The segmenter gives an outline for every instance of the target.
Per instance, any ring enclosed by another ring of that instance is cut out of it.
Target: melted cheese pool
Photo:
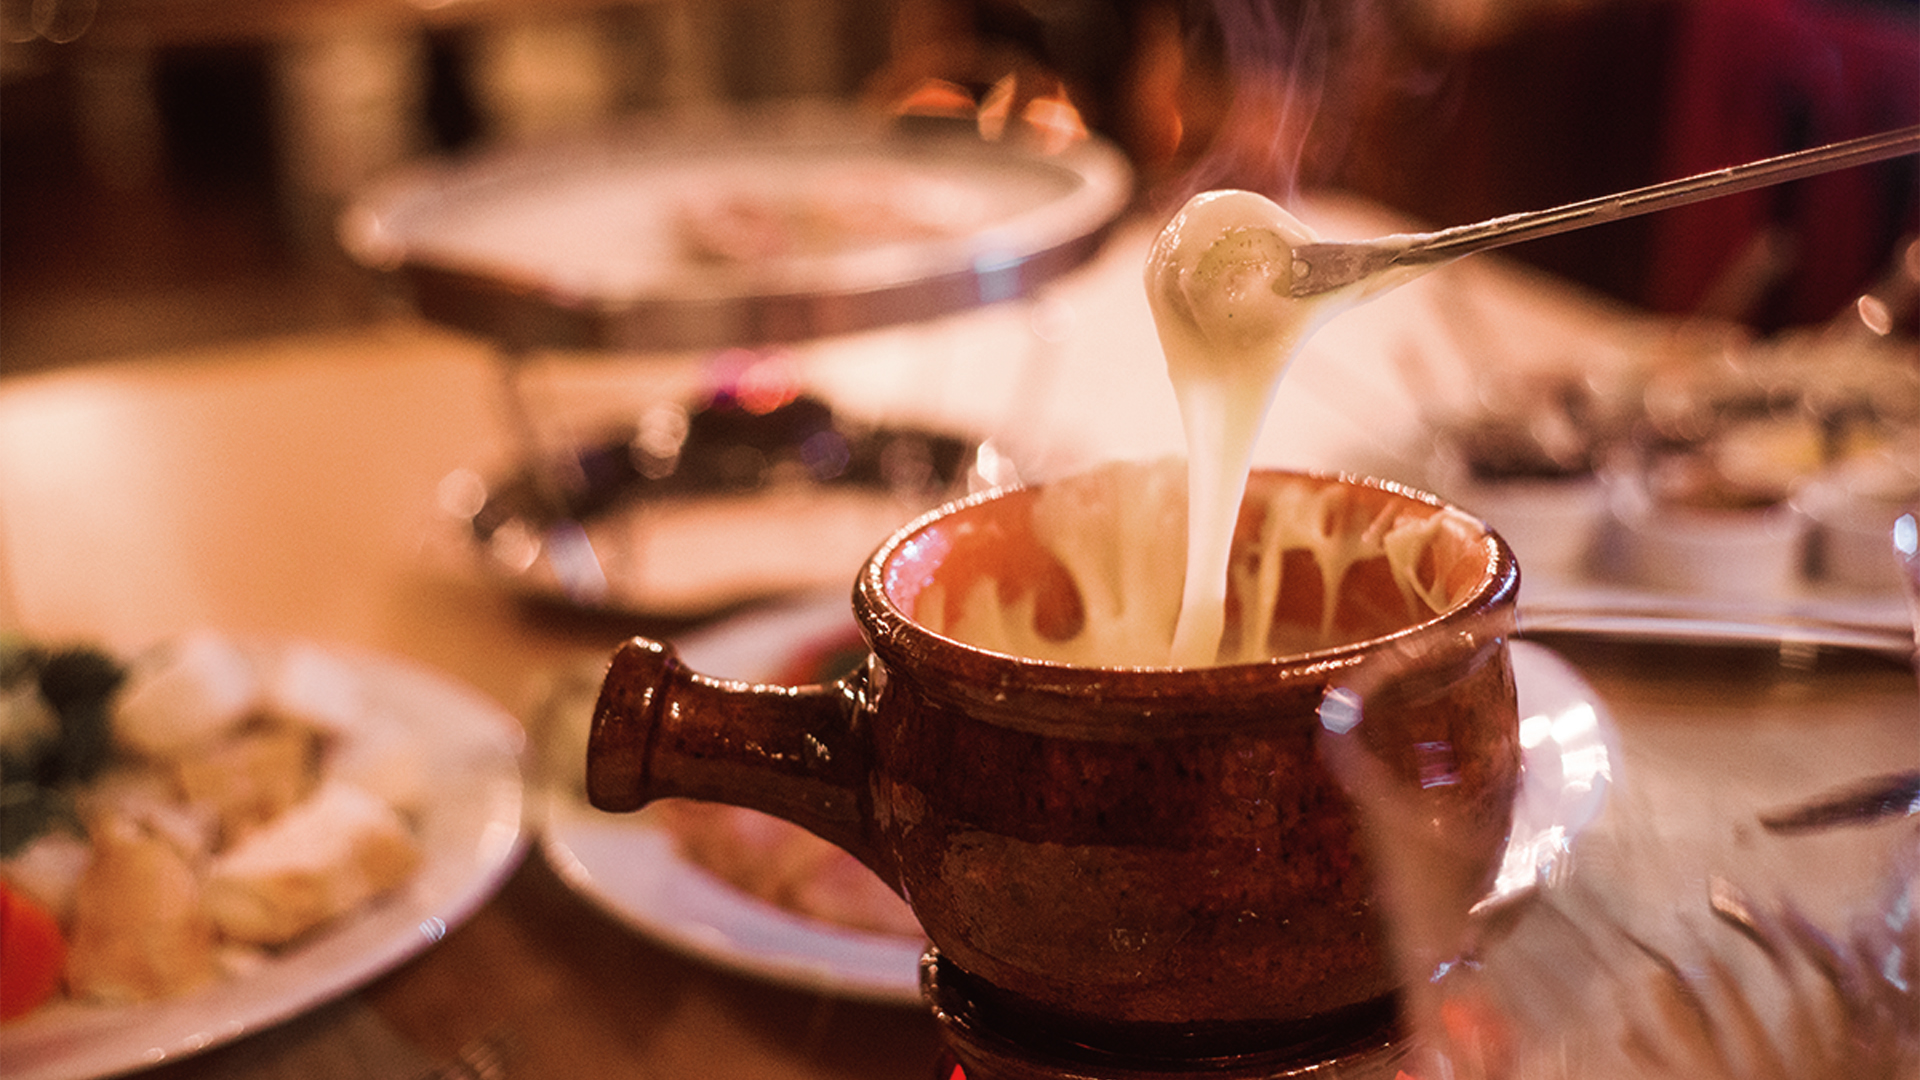
[[[1184,463],[1170,459],[1156,462],[1116,462],[1034,489],[980,504],[956,518],[943,542],[952,546],[939,571],[911,600],[915,619],[939,634],[997,652],[1081,666],[1168,667],[1183,593],[1186,491]],[[1318,476],[1262,471],[1252,475],[1229,538],[1219,663],[1251,662],[1363,641],[1427,620],[1461,603],[1485,577],[1484,528],[1477,519],[1384,489]]]

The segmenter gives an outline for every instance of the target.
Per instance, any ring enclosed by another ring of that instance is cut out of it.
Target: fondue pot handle
[[[606,811],[630,812],[660,798],[681,797],[729,804],[766,812],[801,826],[849,852],[897,889],[897,871],[877,854],[867,814],[870,751],[857,720],[863,710],[865,672],[857,672],[832,684],[800,687],[770,686],[710,678],[689,670],[669,644],[636,637],[616,650],[595,706],[587,756],[587,788],[591,805]]]

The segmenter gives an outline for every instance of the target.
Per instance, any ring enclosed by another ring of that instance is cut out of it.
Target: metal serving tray
[[[904,121],[839,106],[786,105],[658,118],[564,142],[513,148],[424,165],[379,183],[350,204],[339,223],[342,242],[353,259],[394,279],[423,317],[521,348],[650,351],[787,343],[923,320],[1025,296],[1091,257],[1132,196],[1133,173],[1121,153],[1096,136],[1049,154],[1021,128],[992,143],[958,122]],[[762,211],[807,200],[841,215],[842,241],[740,258],[706,258],[683,241],[689,215],[725,211],[729,202]],[[928,210],[937,227],[889,232],[867,210]]]

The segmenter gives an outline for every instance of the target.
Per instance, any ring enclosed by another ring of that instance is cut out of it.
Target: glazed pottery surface
[[[751,806],[795,821],[854,853],[907,899],[939,953],[991,1014],[1095,1044],[1184,1047],[1205,1055],[1285,1040],[1314,1025],[1379,1009],[1396,984],[1355,812],[1316,752],[1322,697],[1377,664],[1391,664],[1390,677],[1374,678],[1360,735],[1373,754],[1433,800],[1475,884],[1489,880],[1507,833],[1519,766],[1514,683],[1507,648],[1518,576],[1510,550],[1478,522],[1440,535],[1422,572],[1447,582],[1456,602],[1437,615],[1409,616],[1381,568],[1357,564],[1339,582],[1339,618],[1358,641],[1297,655],[1211,668],[1078,667],[1000,654],[929,631],[917,606],[931,597],[957,595],[980,574],[1036,595],[1040,617],[1070,628],[1078,610],[1073,584],[1031,531],[1032,489],[962,500],[898,532],[860,571],[852,604],[873,653],[865,668],[831,686],[771,687],[714,681],[683,668],[668,646],[636,638],[614,657],[597,706],[588,764],[590,796],[603,809],[630,810],[659,797],[683,796]],[[1387,514],[1455,514],[1427,495],[1372,481],[1261,471],[1253,483],[1346,486],[1358,528]],[[1322,596],[1283,597],[1281,619],[1293,603],[1319,611]]]

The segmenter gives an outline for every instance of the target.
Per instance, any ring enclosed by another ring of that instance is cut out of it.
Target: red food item
[[[58,992],[66,959],[66,941],[54,916],[32,899],[0,883],[0,1021],[11,1020],[31,1012]]]

